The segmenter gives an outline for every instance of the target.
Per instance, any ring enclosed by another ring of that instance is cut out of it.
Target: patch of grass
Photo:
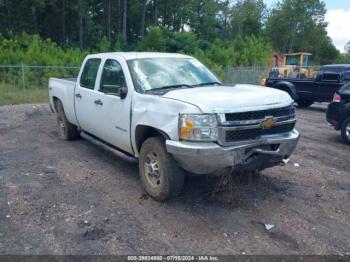
[[[14,104],[33,103],[40,103],[47,102],[48,100],[48,90],[45,88],[30,88],[23,90],[23,88],[18,86],[3,84],[0,83],[0,105]]]

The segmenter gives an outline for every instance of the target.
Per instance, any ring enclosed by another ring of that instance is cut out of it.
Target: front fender
[[[293,83],[286,81],[280,81],[273,85],[272,88],[278,89],[284,91],[288,93],[294,101],[297,101],[299,97],[298,96],[296,89]]]
[[[154,95],[142,94],[135,92],[134,93],[132,104],[131,138],[133,148],[137,155],[137,143],[135,134],[137,126],[146,126],[154,128],[162,133],[171,140],[178,141],[179,139],[178,133],[179,119],[179,114],[184,113],[201,113],[201,110],[197,107],[191,104],[176,100]]]

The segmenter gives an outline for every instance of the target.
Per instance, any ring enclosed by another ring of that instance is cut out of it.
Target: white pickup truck
[[[217,174],[224,170],[254,172],[280,164],[291,155],[299,139],[299,133],[294,129],[296,121],[295,110],[292,99],[286,92],[249,85],[224,86],[206,67],[193,57],[179,54],[130,52],[132,53],[108,53],[89,55],[85,58],[77,79],[49,78],[49,98],[52,111],[57,113],[59,135],[64,139],[71,140],[81,136],[106,148],[113,152],[120,152],[139,161],[139,171],[143,186],[147,193],[157,200],[163,200],[177,195],[182,191],[185,174]]]

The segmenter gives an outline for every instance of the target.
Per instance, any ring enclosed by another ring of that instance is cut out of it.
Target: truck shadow
[[[328,141],[336,144],[339,145],[346,147],[347,146],[349,149],[350,151],[350,146],[348,144],[344,143],[346,142],[342,139],[340,131],[338,131],[334,130],[334,134],[329,136]]]
[[[329,104],[315,104],[317,105],[313,105],[309,107],[303,107],[297,106],[297,110],[299,111],[303,111],[316,112],[326,113],[327,109],[327,105]]]
[[[277,198],[277,201],[282,202],[287,192],[293,185],[290,183],[271,176],[266,175],[262,172],[254,175],[240,174],[232,174],[224,178],[220,177],[204,176],[186,176],[185,181],[184,188],[180,196],[167,200],[164,204],[170,208],[181,205],[190,207],[197,204],[208,207],[213,206],[220,206],[226,209],[249,209],[254,208],[262,201],[268,200],[270,198]],[[128,161],[84,140],[84,143],[101,162],[103,166],[110,165],[115,171],[112,173],[119,174],[114,177],[122,176],[131,183],[135,184],[136,188],[140,188],[139,197],[141,201],[155,201],[146,195],[141,186],[141,182],[138,173],[138,163]]]
[[[234,209],[241,208],[245,209],[254,208],[262,201],[268,200],[270,198],[277,198],[278,202],[283,202],[284,196],[288,193],[287,191],[292,187],[291,183],[259,173],[254,175],[243,175],[233,174],[224,178],[219,177],[215,178],[209,177],[188,177],[186,180],[185,187],[182,195],[178,199],[184,204],[197,203],[205,205],[219,205],[224,208],[229,209]]]

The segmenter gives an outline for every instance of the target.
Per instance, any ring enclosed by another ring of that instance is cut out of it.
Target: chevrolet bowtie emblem
[[[262,121],[260,125],[262,129],[268,129],[272,128],[275,124],[276,123],[276,119],[272,116],[269,116],[267,117]]]

